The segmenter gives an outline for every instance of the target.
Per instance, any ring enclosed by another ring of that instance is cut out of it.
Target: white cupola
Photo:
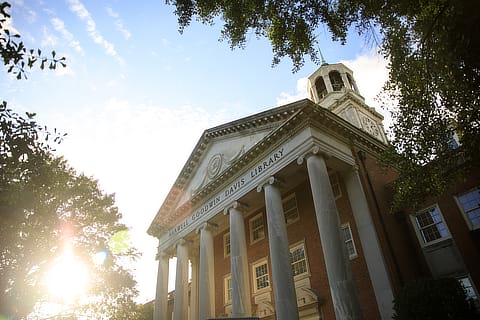
[[[373,108],[366,105],[365,99],[361,96],[351,70],[342,63],[332,64],[323,63],[308,79],[308,91],[311,100],[322,107],[331,111],[357,127],[362,129],[383,142],[387,142],[382,122],[384,117]]]

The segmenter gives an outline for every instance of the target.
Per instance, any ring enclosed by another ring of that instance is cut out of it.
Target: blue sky
[[[319,68],[308,60],[300,71],[292,75],[292,63],[288,58],[272,69],[272,49],[265,39],[258,40],[251,34],[246,49],[232,51],[226,41],[219,43],[220,25],[206,26],[194,21],[180,36],[173,7],[165,5],[163,1],[130,1],[122,0],[100,1],[70,0],[12,0],[10,28],[20,33],[27,47],[41,48],[46,52],[53,50],[67,58],[68,67],[52,72],[31,71],[27,80],[19,81],[0,71],[0,97],[18,112],[37,112],[38,121],[69,135],[57,149],[59,154],[66,157],[74,168],[98,179],[105,192],[116,194],[117,204],[124,216],[124,222],[130,227],[133,244],[143,252],[143,257],[133,266],[139,286],[141,302],[154,298],[156,266],[154,258],[157,242],[146,234],[146,230],[203,130],[216,125],[306,97],[306,77]],[[358,85],[367,102],[381,112],[373,99],[386,77],[385,61],[374,54],[373,48],[352,32],[345,47],[333,42],[322,26],[317,32],[324,56],[329,63],[344,62],[353,70]]]

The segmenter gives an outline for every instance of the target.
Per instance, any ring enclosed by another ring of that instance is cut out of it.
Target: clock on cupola
[[[360,94],[353,76],[353,72],[342,63],[332,64],[323,63],[308,79],[308,90],[310,99],[322,107],[328,109],[342,118],[381,141],[385,143],[387,142],[382,122],[384,117],[374,109],[366,104],[364,99]]]

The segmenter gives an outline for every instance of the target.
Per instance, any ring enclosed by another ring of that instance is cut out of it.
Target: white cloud
[[[119,63],[123,65],[124,61],[119,55],[115,49],[114,45],[103,37],[101,33],[97,30],[95,22],[90,14],[83,4],[78,0],[67,0],[70,4],[70,10],[76,14],[79,18],[85,22],[87,32],[94,42],[103,47],[107,55],[109,55],[116,59]]]
[[[66,40],[69,46],[82,55],[84,55],[84,53],[83,49],[80,44],[75,38],[72,33],[69,32],[66,27],[64,21],[56,17],[50,20],[51,23],[56,31],[58,31],[62,36],[64,40]]]
[[[384,127],[388,128],[392,122],[390,113],[387,110],[383,109],[379,102],[376,98],[381,91],[383,86],[388,79],[388,75],[387,62],[381,55],[377,54],[375,50],[373,50],[365,54],[358,56],[353,60],[341,61],[354,72],[354,77],[361,95],[365,98],[365,102],[370,106],[375,108],[380,113],[384,116]]]
[[[123,21],[120,17],[118,13],[114,11],[113,10],[111,7],[107,7],[106,9],[108,14],[113,18],[115,19],[115,24],[116,28],[124,37],[127,41],[131,36],[131,32],[124,26],[124,22]]]
[[[154,298],[156,273],[155,253],[158,242],[146,234],[146,230],[201,134],[207,128],[215,126],[228,120],[224,112],[211,114],[203,109],[186,106],[170,108],[154,105],[135,105],[129,101],[113,98],[103,103],[86,107],[78,107],[78,112],[70,114],[62,113],[52,116],[45,123],[51,127],[50,122],[62,132],[67,131],[68,135],[63,143],[57,147],[58,153],[65,156],[74,168],[98,179],[102,188],[108,192],[116,192],[116,202],[124,217],[124,223],[131,227],[131,237],[134,245],[143,252],[143,256],[134,266],[140,288],[143,295],[140,299]]]
[[[296,90],[294,94],[287,92],[282,92],[279,97],[277,97],[276,105],[278,106],[286,104],[303,99],[308,98],[307,87],[307,77],[305,77],[297,80]]]
[[[56,46],[58,40],[56,36],[51,33],[50,33],[48,29],[44,26],[42,29],[42,35],[41,46],[44,47],[48,46],[52,47]]]

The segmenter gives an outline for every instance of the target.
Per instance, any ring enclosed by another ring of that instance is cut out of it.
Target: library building
[[[148,233],[158,239],[158,269],[153,320],[264,319],[297,320],[392,319],[394,295],[407,283],[415,279],[453,277],[463,285],[469,298],[477,303],[480,284],[480,175],[478,169],[441,196],[426,200],[420,211],[391,213],[392,185],[396,177],[395,170],[382,167],[378,159],[388,142],[382,123],[383,118],[375,109],[368,106],[358,89],[352,70],[340,64],[322,64],[308,79],[309,98],[278,107],[227,123],[204,131],[148,229]],[[176,257],[175,290],[168,291],[169,261]]]

